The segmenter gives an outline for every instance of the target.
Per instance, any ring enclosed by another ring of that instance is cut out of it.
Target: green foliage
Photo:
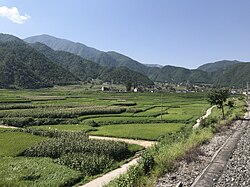
[[[82,123],[85,125],[86,125],[93,127],[97,127],[100,125],[98,123],[93,120],[86,120]]]
[[[67,84],[77,82],[78,79],[75,76],[56,64],[47,59],[45,56],[37,52],[37,51],[21,40],[11,40],[13,41],[0,42],[0,88],[36,88],[41,87],[50,86],[54,84]]]
[[[1,124],[4,124],[17,127],[23,127],[34,126],[47,125],[54,124],[52,125],[61,124],[65,124],[70,123],[74,124],[79,122],[78,121],[77,119],[67,118],[42,118],[24,117],[11,117],[9,118],[3,118],[0,120]]]
[[[171,66],[167,65],[162,68],[158,69],[159,70],[153,73],[153,74],[149,76],[152,80],[156,81],[174,83],[179,83],[189,81],[192,83],[202,82],[203,83],[211,83],[211,79],[207,72],[206,72],[199,70],[191,70],[184,68]]]
[[[56,159],[56,163],[57,162],[60,164],[65,165],[71,168],[81,172],[84,176],[92,176],[102,173],[106,170],[111,168],[116,162],[116,161],[108,156],[103,154],[93,153],[69,153],[62,155],[60,158]]]
[[[87,134],[79,132],[78,133],[74,132],[59,132],[60,136],[42,142],[36,145],[25,150],[21,155],[30,156],[41,157],[45,157],[58,158],[63,155],[69,153],[86,153],[103,154],[107,155],[116,160],[121,160],[127,157],[129,153],[127,144],[120,142],[109,141],[95,140],[89,140]]]
[[[14,157],[16,158],[8,157],[0,157],[0,186],[40,186],[48,187],[55,186],[53,187],[66,186],[71,186],[80,180],[81,173],[68,168],[68,167],[64,166],[54,163],[51,159],[47,158],[36,158]]]
[[[122,186],[126,187],[143,186],[151,186],[154,180],[172,169],[174,164],[177,159],[184,157],[186,151],[192,149],[197,146],[207,141],[212,137],[212,133],[210,129],[206,128],[207,129],[200,129],[193,132],[191,128],[184,128],[177,133],[165,135],[160,141],[160,143],[153,147],[148,149],[142,156],[142,159],[140,160],[138,165],[130,167],[127,173],[122,175],[116,179],[110,182],[106,187],[118,187]],[[145,180],[145,176],[149,178],[148,180]]]
[[[74,118],[83,115],[106,114],[115,114],[124,112],[126,110],[125,108],[113,107],[96,106],[94,107],[76,107],[72,108],[64,107],[62,106],[61,108],[57,107],[56,108],[52,107],[44,108],[38,108],[22,110],[0,110],[0,117],[2,117],[1,122],[3,124],[12,125],[18,127],[30,126],[43,125],[53,124],[66,123],[78,123],[78,119],[71,119],[69,118]]]
[[[29,129],[31,128],[32,129],[41,130],[45,132],[50,131],[60,132],[61,131],[67,131],[71,132],[80,131],[87,132],[96,130],[96,129],[88,125],[78,125],[66,124],[64,125],[49,125],[37,126],[33,126],[29,127]]]
[[[229,90],[227,89],[216,89],[212,90],[209,94],[208,92],[208,101],[209,101],[211,105],[217,105],[218,108],[222,108],[222,107],[224,103],[230,95],[229,94]]]
[[[152,169],[155,163],[153,155],[149,152],[146,151],[142,156],[139,163],[141,166],[143,170],[143,172],[145,175],[149,174],[149,173]]]
[[[55,51],[43,44],[39,43],[36,43],[31,45],[33,47],[43,54],[52,61],[60,65],[64,68],[67,69],[73,74],[83,81],[88,81],[92,79],[100,79],[106,82],[106,81],[110,82],[112,79],[114,83],[121,83],[125,85],[130,85],[130,87],[135,84],[140,85],[152,85],[153,83],[148,77],[132,70],[124,67],[122,69],[118,68],[109,68],[106,66],[104,67],[92,61],[87,60],[77,55],[68,52],[62,51]]]
[[[0,110],[0,117],[24,117],[43,118],[70,118],[77,117],[83,115],[101,114],[105,114],[120,113],[124,112],[127,109],[116,107],[110,107],[98,106],[92,107],[94,106],[90,107],[85,107],[65,108],[66,107],[56,108],[51,107],[49,108],[39,108],[35,109],[19,110],[11,110],[3,111],[5,110]]]
[[[127,89],[127,91],[131,91],[131,87],[134,86],[134,87],[141,86],[153,85],[154,84],[149,78],[142,74],[129,69],[125,67],[118,67],[120,68],[112,69],[108,69],[104,71],[103,72],[100,78],[104,81],[108,81],[113,80],[114,82],[119,84],[120,83],[125,85]]]
[[[235,104],[234,101],[231,100],[230,99],[226,105],[227,106],[230,108],[233,108]]]
[[[218,108],[213,108],[212,113],[208,118],[202,120],[201,122],[201,126],[203,127],[207,127],[212,128],[215,132],[217,131],[223,126],[227,124],[229,124],[234,120],[241,119],[244,115],[246,111],[246,108],[245,101],[240,98],[236,99],[237,98],[230,98],[230,100],[228,101],[234,102],[233,107],[231,107],[227,105],[229,107],[224,107],[225,111],[225,119],[222,118],[220,111]]]
[[[208,93],[208,102],[212,105],[217,105],[217,107],[221,109],[222,113],[223,120],[225,118],[224,109],[224,104],[229,96],[230,96],[229,90],[227,89],[215,89],[209,92],[211,93]]]

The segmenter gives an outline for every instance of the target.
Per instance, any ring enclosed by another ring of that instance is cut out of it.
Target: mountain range
[[[113,51],[105,52],[87,46],[83,44],[57,38],[52,36],[46,35],[33,36],[22,40],[14,36],[6,34],[0,34],[0,88],[36,88],[57,85],[74,84],[85,81],[89,81],[93,79],[99,79],[105,81],[124,84],[129,89],[133,86],[135,87],[140,85],[147,86],[152,86],[154,81],[160,82],[179,83],[187,82],[194,83],[199,83],[212,84],[220,86],[240,86],[246,83],[250,78],[250,63],[246,63],[238,61],[230,61],[226,60],[205,64],[195,69],[191,70],[186,68],[171,66],[160,66],[156,64],[144,64],[122,54]]]

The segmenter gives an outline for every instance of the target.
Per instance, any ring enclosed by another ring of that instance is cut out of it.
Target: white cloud
[[[30,20],[30,16],[26,14],[22,16],[19,13],[18,9],[15,7],[9,8],[5,6],[1,6],[3,7],[0,7],[0,16],[5,17],[12,21],[13,22],[18,24],[22,24],[26,22],[29,18]]]

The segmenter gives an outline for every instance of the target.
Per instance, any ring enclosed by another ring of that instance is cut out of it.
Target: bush
[[[142,156],[140,161],[139,164],[141,164],[143,171],[143,173],[147,175],[151,171],[153,167],[155,162],[154,161],[154,157],[149,152],[145,152]]]
[[[101,173],[110,168],[115,164],[115,160],[109,157],[110,156],[96,154],[90,153],[69,153],[61,156],[60,158],[56,159],[56,162],[60,164],[65,165],[82,173],[86,176],[92,176]]]
[[[86,120],[82,123],[85,125],[87,125],[93,127],[99,127],[99,124],[93,120]]]
[[[200,125],[202,128],[208,127],[212,126],[218,122],[220,120],[216,117],[207,117],[209,118],[202,119]]]
[[[65,124],[75,124],[79,123],[79,120],[72,118],[42,118],[24,117],[13,117],[9,118],[2,118],[1,120],[1,124],[4,124],[17,127],[24,127],[33,126],[48,125]]]
[[[114,159],[119,161],[127,157],[130,153],[128,149],[128,144],[121,142],[108,141],[98,140],[90,140],[86,134],[82,132],[66,132],[52,131],[34,130],[30,130],[31,133],[36,134],[41,134],[49,136],[56,137],[42,142],[24,151],[21,155],[27,156],[44,157],[58,158],[63,155],[69,153],[86,153],[103,154],[108,156]]]

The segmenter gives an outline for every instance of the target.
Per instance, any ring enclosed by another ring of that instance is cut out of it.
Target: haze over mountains
[[[34,36],[22,40],[14,36],[5,34],[0,34],[0,88],[10,88],[14,87],[23,88],[37,88],[58,85],[78,83],[84,81],[89,81],[92,79],[99,79],[105,81],[124,84],[129,88],[132,86],[146,86],[153,85],[153,81],[175,83],[184,83],[182,82],[213,84],[223,86],[241,86],[250,80],[250,63],[246,63],[237,61],[229,61],[225,60],[212,63],[205,64],[196,69],[192,70],[186,68],[171,66],[159,66],[156,64],[146,65],[119,53],[115,52],[105,52],[92,48],[80,43],[76,43],[68,40],[62,39],[47,35]]]

